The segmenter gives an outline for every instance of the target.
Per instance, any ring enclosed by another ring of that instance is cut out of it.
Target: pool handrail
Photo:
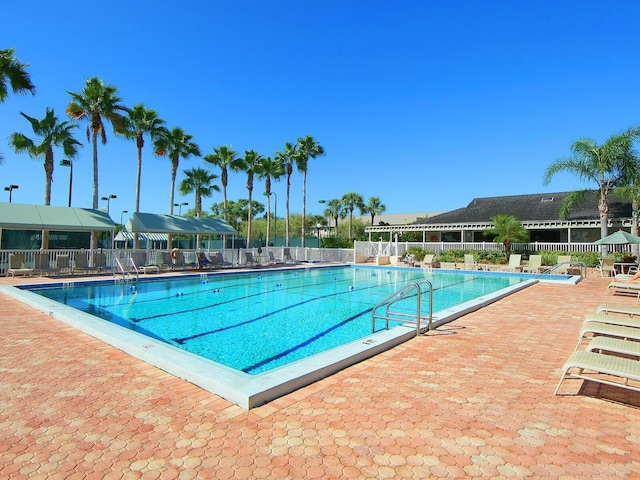
[[[372,333],[375,333],[375,323],[377,318],[386,320],[385,329],[389,329],[389,320],[400,321],[404,323],[416,322],[416,336],[420,335],[422,329],[421,326],[423,317],[421,313],[422,285],[428,285],[429,295],[429,312],[428,317],[429,331],[433,330],[432,318],[433,320],[433,286],[429,280],[424,280],[420,282],[411,282],[387,297],[376,305],[372,310]],[[416,316],[402,312],[391,312],[390,308],[394,303],[407,298],[407,294],[415,290],[416,292]],[[386,306],[385,311],[383,315],[377,313],[377,309]],[[415,320],[400,319],[405,317],[415,318]]]

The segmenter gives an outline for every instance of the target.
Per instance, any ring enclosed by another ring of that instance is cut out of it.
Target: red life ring
[[[430,242],[437,242],[437,236],[435,235],[431,235],[430,238]]]
[[[175,260],[177,256],[178,249],[175,249],[175,248],[171,250],[170,254],[171,258]]]

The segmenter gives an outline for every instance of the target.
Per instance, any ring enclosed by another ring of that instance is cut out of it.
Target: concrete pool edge
[[[27,290],[10,286],[0,286],[1,292],[45,314],[132,356],[230,401],[246,410],[262,405],[387,350],[416,336],[415,327],[400,326],[375,333],[351,342],[257,375],[249,375],[211,361],[80,311]],[[447,323],[537,282],[537,280],[527,280],[450,308],[435,313],[433,319],[434,327]]]

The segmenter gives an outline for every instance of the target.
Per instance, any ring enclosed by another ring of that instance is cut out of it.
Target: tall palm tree
[[[132,108],[127,110],[127,115],[124,119],[124,134],[129,139],[135,139],[137,150],[136,194],[135,195],[135,212],[139,212],[141,184],[142,154],[142,150],[144,146],[144,133],[148,134],[153,142],[164,130],[164,120],[160,119],[156,111],[145,108],[143,104],[139,103]],[[139,248],[139,237],[135,232],[133,249]]]
[[[251,244],[252,209],[252,193],[254,186],[254,175],[260,170],[263,157],[253,150],[247,150],[242,161],[243,169],[247,175],[247,182],[246,186],[248,191],[248,203],[247,226],[247,247],[250,248]]]
[[[170,130],[161,130],[154,142],[155,152],[158,156],[167,156],[171,162],[171,177],[170,204],[169,213],[173,214],[174,199],[175,193],[175,184],[180,158],[186,159],[192,156],[200,156],[200,150],[197,144],[192,141],[193,136],[186,133],[181,127],[175,127]]]
[[[302,222],[302,235],[301,244],[303,248],[305,244],[306,201],[306,187],[308,168],[308,163],[309,159],[314,159],[325,154],[325,150],[313,137],[308,135],[309,136],[298,138],[297,142],[298,148],[298,155],[296,155],[296,162],[298,169],[303,175],[303,199]]]
[[[196,217],[201,217],[202,207],[202,197],[210,197],[214,191],[220,191],[219,185],[212,183],[219,177],[205,169],[199,167],[183,171],[185,177],[180,184],[179,191],[182,195],[187,195],[193,192],[195,193],[195,207]],[[197,235],[196,240],[197,248],[200,248],[200,235]]]
[[[286,193],[286,206],[285,237],[286,235],[285,245],[290,247],[290,196],[291,176],[293,172],[293,167],[296,160],[297,150],[297,145],[287,141],[283,151],[279,151],[275,153],[275,158],[282,162],[283,167],[287,178]]]
[[[343,206],[349,213],[349,240],[352,241],[352,232],[353,210],[358,207],[361,211],[364,207],[364,203],[363,199],[361,195],[355,192],[350,192],[345,194],[344,194],[341,200]]]
[[[262,160],[259,168],[256,173],[259,179],[265,179],[265,193],[267,197],[267,211],[266,234],[266,244],[268,247],[270,241],[271,211],[271,194],[272,192],[271,187],[272,179],[277,180],[284,175],[284,166],[282,161],[279,157],[270,158],[272,157],[267,157]]]
[[[92,144],[93,166],[93,198],[92,207],[97,210],[99,200],[98,177],[98,135],[103,145],[107,143],[107,137],[105,129],[105,120],[110,122],[116,133],[123,133],[123,115],[119,112],[126,112],[126,108],[121,103],[121,98],[117,96],[117,87],[110,85],[105,85],[101,79],[95,77],[85,81],[85,86],[80,93],[66,92],[73,98],[67,106],[66,112],[73,120],[86,120],[88,124],[86,132],[87,140],[91,140]],[[97,239],[92,231],[92,248],[96,247]]]
[[[501,243],[504,245],[507,258],[509,258],[511,250],[512,243],[527,242],[529,238],[529,231],[523,227],[521,221],[515,217],[510,215],[499,214],[491,218],[494,225],[492,228],[488,229],[483,232],[485,236],[494,235],[494,243]]]
[[[72,159],[78,156],[78,147],[83,145],[73,137],[73,131],[78,125],[65,121],[60,122],[53,109],[46,108],[45,118],[37,119],[29,116],[22,112],[20,113],[31,125],[35,138],[30,138],[19,132],[12,133],[9,140],[11,146],[16,153],[28,153],[30,157],[35,159],[44,157],[45,183],[45,192],[44,205],[50,205],[51,197],[51,185],[53,180],[54,164],[54,147],[61,147],[65,156]]]
[[[363,210],[363,214],[369,214],[371,217],[371,225],[374,225],[374,219],[376,215],[379,215],[386,211],[386,205],[382,204],[380,198],[375,196],[369,198],[366,205],[365,205]]]
[[[242,168],[242,160],[237,156],[237,152],[229,146],[224,145],[214,149],[213,154],[208,154],[203,157],[204,161],[220,168],[221,172],[221,181],[223,196],[223,218],[225,221],[229,221],[227,210],[228,201],[227,200],[228,170],[237,171]]]
[[[10,48],[6,49],[0,49],[0,103],[4,103],[9,93],[9,87],[14,94],[22,94],[28,92],[35,94],[36,89],[32,82],[29,74],[26,70],[27,64],[19,62],[14,55],[15,49]]]
[[[572,155],[554,161],[547,169],[544,176],[545,185],[549,183],[555,174],[562,172],[573,173],[582,180],[594,183],[598,186],[599,192],[598,206],[600,218],[601,237],[605,237],[608,233],[608,224],[609,210],[608,199],[609,193],[625,179],[633,176],[633,172],[638,170],[638,158],[633,148],[633,143],[638,133],[636,129],[630,129],[622,133],[612,135],[600,146],[592,138],[583,138],[576,141],[571,147]],[[564,200],[560,213],[563,218],[567,218],[572,209],[585,198],[588,190],[583,190],[570,193]],[[603,246],[602,254],[606,254],[606,246]]]
[[[337,239],[338,233],[338,218],[344,218],[346,212],[343,208],[342,200],[338,199],[333,199],[326,202],[327,206],[323,213],[326,217],[330,217],[334,219],[334,235]]]

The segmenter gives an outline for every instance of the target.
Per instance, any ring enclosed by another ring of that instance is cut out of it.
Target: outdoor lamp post
[[[110,200],[113,199],[117,198],[117,195],[111,194],[112,195],[100,197],[102,198],[100,199],[107,202],[107,214],[109,214],[110,210]]]
[[[121,213],[120,220],[120,225],[123,226],[123,215],[129,212],[127,210],[123,210]]]
[[[275,192],[271,192],[267,194],[268,193],[264,192],[264,195],[268,197],[272,195],[275,197],[274,206],[274,238],[273,242],[274,246],[276,246],[277,236],[277,195]]]
[[[17,185],[13,185],[14,184],[4,187],[4,190],[9,192],[9,203],[13,202],[12,201],[12,190],[17,189],[20,187]]]
[[[179,216],[181,216],[181,208],[184,204],[184,206],[188,206],[188,202],[185,202],[181,203],[174,203],[175,208],[176,207],[179,207]]]
[[[319,233],[322,226],[320,223],[318,223],[316,224],[317,234],[317,240],[318,248],[320,248],[320,235]]]
[[[68,203],[68,207],[71,207],[72,193],[73,168],[73,164],[72,160],[68,159],[64,159],[60,161],[60,166],[70,167],[69,182]]]

